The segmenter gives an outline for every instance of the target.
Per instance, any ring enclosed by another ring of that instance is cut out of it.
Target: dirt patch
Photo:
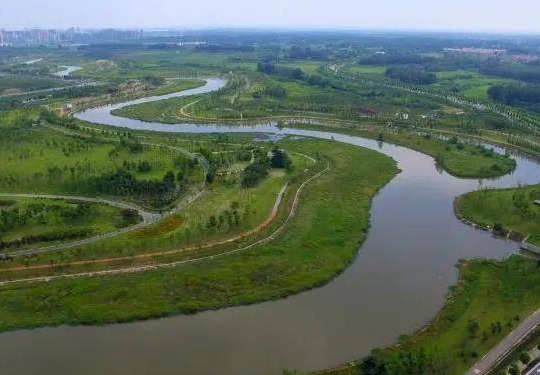
[[[165,234],[177,229],[183,225],[185,221],[184,217],[170,216],[163,221],[158,224],[136,231],[135,235],[139,237],[143,237],[159,235]]]

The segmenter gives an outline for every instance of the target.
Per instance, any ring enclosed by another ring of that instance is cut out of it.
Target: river
[[[492,238],[489,234],[464,225],[455,218],[452,205],[454,197],[477,188],[480,184],[497,187],[505,187],[540,182],[540,168],[529,159],[516,155],[517,167],[513,174],[489,181],[458,179],[436,169],[433,159],[423,154],[401,147],[352,136],[307,130],[279,129],[273,124],[234,127],[210,125],[164,125],[114,117],[109,112],[126,104],[91,109],[76,116],[81,119],[116,126],[174,132],[264,132],[325,138],[364,147],[381,152],[395,159],[402,170],[374,199],[371,212],[372,228],[355,261],[337,278],[325,286],[280,300],[201,313],[133,323],[91,327],[63,327],[16,331],[0,334],[0,361],[3,373],[10,374],[211,374],[230,375],[243,374],[280,374],[283,368],[310,370],[327,368],[366,355],[372,348],[393,344],[400,334],[411,333],[425,325],[442,306],[449,286],[456,283],[458,274],[455,265],[462,258],[502,258],[517,251],[519,246],[513,242]],[[210,91],[222,86],[224,82],[213,78],[206,86],[164,97],[188,95]],[[142,103],[149,98],[128,103]]]

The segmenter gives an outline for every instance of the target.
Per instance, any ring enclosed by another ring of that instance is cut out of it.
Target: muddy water
[[[534,162],[516,155],[517,167],[513,174],[492,181],[462,180],[436,170],[433,158],[405,148],[386,144],[381,147],[375,141],[332,133],[290,129],[278,130],[273,123],[249,127],[224,127],[193,125],[161,125],[109,116],[110,106],[78,114],[80,118],[110,125],[180,132],[246,131],[291,134],[331,139],[376,150],[394,158],[403,172],[387,185],[373,201],[372,224],[368,237],[354,262],[343,274],[327,285],[286,299],[249,306],[235,307],[188,316],[180,316],[136,323],[98,327],[63,327],[11,332],[0,335],[0,358],[2,373],[11,374],[258,374],[279,374],[284,367],[311,370],[325,368],[362,356],[375,347],[391,344],[403,333],[410,333],[426,324],[442,305],[449,286],[457,281],[456,262],[461,258],[481,257],[502,258],[518,250],[515,243],[493,238],[487,233],[475,230],[459,222],[453,214],[452,202],[454,197],[483,185],[503,187],[540,182],[540,169]],[[205,87],[187,91],[191,94],[218,87],[223,83],[213,80]]]

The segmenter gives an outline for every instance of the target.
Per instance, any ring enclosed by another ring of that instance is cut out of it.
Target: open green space
[[[267,299],[278,298],[323,284],[333,278],[351,262],[358,250],[358,243],[364,239],[369,225],[369,210],[372,196],[398,172],[392,159],[370,151],[326,141],[302,140],[285,142],[283,147],[316,156],[328,158],[332,169],[314,183],[308,185],[302,195],[297,215],[284,234],[277,240],[235,255],[169,270],[156,270],[151,272],[123,276],[55,281],[50,283],[29,285],[25,287],[3,287],[0,296],[0,329],[4,330],[23,327],[46,325],[114,322],[185,313],[230,305],[252,303]],[[331,187],[340,185],[339,191]]]
[[[0,198],[0,250],[8,250],[16,248],[36,247],[54,244],[62,241],[77,239],[111,231],[135,224],[140,221],[139,215],[134,211],[114,207],[103,204],[57,199],[18,198]]]
[[[448,91],[457,93],[469,99],[476,100],[488,100],[488,89],[494,85],[511,83],[515,81],[509,79],[492,77],[470,70],[449,70],[436,72],[439,81],[431,86],[438,87]]]
[[[202,167],[188,157],[173,149],[156,147],[144,144],[138,139],[122,134],[105,142],[94,138],[60,133],[43,126],[30,126],[24,124],[4,127],[0,133],[0,156],[4,162],[0,168],[0,182],[2,186],[2,192],[28,193],[75,194],[91,196],[119,197],[158,208],[169,204],[186,192],[191,185],[200,183],[204,179]],[[175,182],[179,173],[183,177],[170,189],[161,185],[169,172],[174,174]],[[153,194],[153,190],[159,190],[162,194],[159,198]]]
[[[487,189],[483,189],[463,195],[456,201],[456,209],[458,214],[475,223],[485,226],[492,227],[501,232],[513,231],[525,236],[531,235],[531,240],[540,239],[540,206],[534,203],[536,200],[540,199],[540,187],[536,186],[529,186],[517,188],[497,190]]]
[[[40,90],[58,87],[66,86],[68,83],[64,81],[53,79],[33,77],[23,76],[0,76],[0,95],[18,94],[19,93],[29,91]]]
[[[395,131],[382,128],[379,131],[376,127],[366,128],[359,128],[336,125],[332,126],[326,126],[294,124],[294,127],[307,128],[318,130],[326,130],[376,139],[380,142],[387,142],[403,146],[426,154],[433,157],[438,166],[452,175],[464,178],[491,178],[505,175],[515,170],[516,162],[508,155],[498,153],[489,148],[464,140],[452,136],[447,139],[443,139],[434,134],[421,135],[402,130]]]

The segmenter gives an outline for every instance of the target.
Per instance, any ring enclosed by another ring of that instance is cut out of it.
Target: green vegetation
[[[301,127],[319,130],[326,130],[376,139],[380,142],[387,142],[407,147],[424,153],[433,157],[440,168],[455,176],[465,178],[488,178],[506,175],[514,170],[516,162],[507,155],[501,155],[489,148],[466,141],[461,140],[454,136],[447,139],[443,139],[432,133],[424,135],[413,134],[406,131],[387,131],[383,128],[378,133],[372,129],[357,129],[340,126],[307,126],[295,123],[294,127]]]
[[[469,178],[484,178],[495,177],[505,175],[514,170],[515,166],[515,161],[508,156],[499,154],[488,148],[461,141],[454,136],[447,140],[434,139],[429,135],[421,137],[412,135],[402,134],[390,134],[383,136],[383,139],[395,143],[423,152],[434,157],[438,165],[454,176]]]
[[[494,227],[494,230],[505,233],[511,230],[516,234],[521,234],[522,237],[530,235],[533,242],[540,239],[540,206],[536,205],[533,201],[540,199],[540,187],[535,186],[510,189],[497,190],[483,189],[463,195],[456,201],[456,209],[458,214],[475,223],[485,226]]]
[[[358,242],[365,239],[369,221],[369,209],[372,196],[398,172],[392,159],[371,151],[325,141],[302,140],[283,142],[283,148],[326,158],[330,161],[331,170],[322,176],[316,184],[309,184],[302,195],[297,215],[284,234],[273,242],[230,256],[174,269],[164,269],[135,275],[84,279],[60,280],[45,284],[34,284],[23,288],[4,286],[0,295],[0,329],[46,325],[114,322],[192,312],[229,305],[251,303],[267,299],[278,298],[325,283],[342,271],[352,260],[358,250]],[[339,192],[331,187],[340,186]]]
[[[361,135],[409,147],[433,156],[440,167],[460,177],[487,178],[507,174],[516,167],[513,159],[462,139],[474,137],[540,150],[535,113],[538,81],[537,63],[524,63],[495,58],[485,59],[444,51],[449,45],[472,44],[508,49],[509,53],[537,54],[538,46],[533,38],[518,45],[511,41],[408,36],[306,35],[246,35],[239,33],[226,37],[210,33],[207,45],[185,47],[170,43],[130,41],[68,49],[0,49],[0,71],[10,75],[0,77],[0,94],[52,87],[59,82],[45,77],[63,63],[84,66],[67,85],[79,77],[104,84],[0,99],[0,183],[3,192],[66,194],[113,197],[164,212],[204,189],[203,195],[181,211],[143,229],[57,253],[1,261],[2,279],[39,276],[163,263],[221,254],[266,237],[282,224],[291,208],[295,191],[306,179],[330,165],[330,170],[306,186],[296,215],[277,239],[240,253],[172,269],[161,269],[138,274],[0,287],[0,330],[47,325],[116,322],[198,311],[283,297],[327,282],[351,262],[368,229],[370,199],[397,171],[390,159],[369,151],[335,143],[311,140],[254,143],[251,135],[178,135],[132,132],[71,120],[69,114],[84,108],[151,95],[159,95],[200,86],[204,81],[193,77],[226,76],[230,80],[226,88],[211,94],[149,103],[117,110],[118,115],[168,123],[276,120],[283,126],[331,126],[332,130]],[[539,282],[535,262],[515,257],[503,262],[472,261],[461,264],[461,281],[434,322],[425,330],[402,340],[399,346],[376,351],[342,373],[409,375],[461,373],[539,304]],[[62,201],[0,200],[0,249],[52,243],[115,229],[135,220],[134,214],[106,206]],[[540,242],[537,225],[539,208],[531,203],[540,193],[533,187],[511,190],[474,192],[460,199],[458,208],[467,219],[495,227],[497,231],[516,230]],[[288,184],[275,220],[268,219],[277,195]],[[185,155],[185,151],[205,156],[209,164],[205,175],[202,163]],[[445,99],[450,95],[477,102],[477,106]],[[37,57],[45,59],[31,66],[19,62]],[[336,66],[349,75],[333,71]]]
[[[0,76],[0,95],[18,94],[22,92],[47,89],[57,87],[62,87],[68,85],[65,81],[43,78],[32,77],[16,76]]]
[[[64,240],[80,238],[111,231],[137,223],[140,219],[136,211],[125,209],[123,210],[102,204],[74,201],[43,199],[9,198],[0,200],[0,250],[5,250],[30,246],[36,247]]]
[[[37,128],[30,125],[21,124],[2,127],[0,134],[0,156],[4,162],[0,168],[0,180],[3,192],[43,193],[97,195],[122,197],[160,208],[170,203],[185,193],[191,184],[196,184],[204,179],[202,167],[188,157],[176,151],[143,144],[139,139],[123,134],[106,141],[80,135],[61,134],[57,131],[42,127]],[[165,186],[163,180],[169,171],[175,175],[181,173],[184,178],[173,186]]]
[[[444,375],[458,375],[462,374],[517,325],[526,316],[536,310],[540,302],[540,274],[537,269],[537,261],[515,256],[503,262],[474,260],[461,263],[461,281],[452,291],[445,306],[433,321],[426,328],[410,337],[403,338],[397,346],[387,349],[377,350],[354,366],[328,372],[337,375],[353,373],[353,368],[358,368],[362,375],[376,374],[409,375],[439,374]]]

